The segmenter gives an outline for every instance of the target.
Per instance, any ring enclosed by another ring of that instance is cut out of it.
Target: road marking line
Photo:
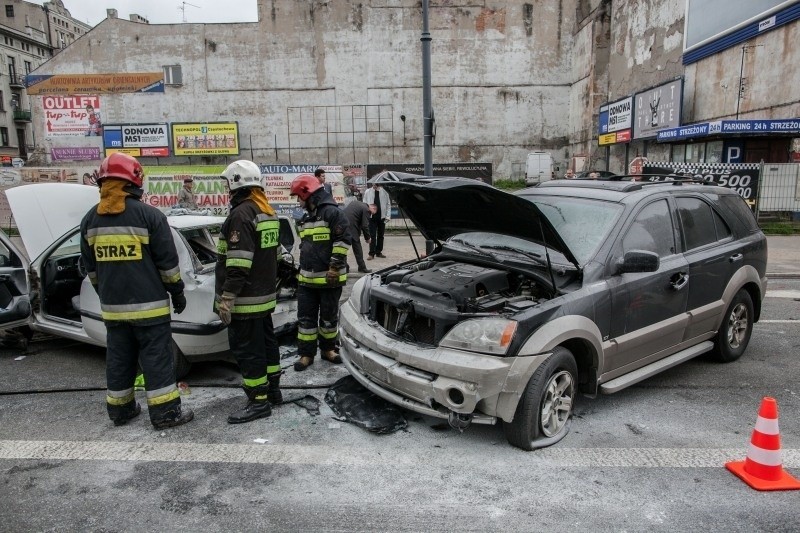
[[[773,320],[760,320],[755,324],[760,324],[764,323],[769,324],[769,323],[782,324],[793,324],[800,323],[800,320],[792,319],[777,319]]]
[[[1,440],[0,445],[0,460],[88,460],[152,462],[156,461],[261,464],[362,465],[386,463],[416,465],[422,459],[413,454],[403,457],[393,454],[378,454],[370,450],[333,449],[329,446],[171,443],[96,442],[86,441],[29,441]],[[744,460],[747,450],[745,442],[740,449],[614,448],[566,448],[558,447],[540,450],[530,454],[520,453],[514,457],[517,462],[533,465],[561,467],[683,468],[720,468],[729,460]],[[791,468],[800,468],[800,449],[783,449],[783,466]],[[455,461],[463,463],[463,454],[441,462]],[[475,460],[479,460],[479,454],[475,453]]]
[[[800,290],[767,290],[765,297],[779,298],[796,299],[800,299]]]

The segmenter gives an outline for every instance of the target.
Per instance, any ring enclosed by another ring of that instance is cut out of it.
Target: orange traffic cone
[[[747,456],[745,461],[729,462],[725,464],[726,468],[756,490],[795,490],[800,489],[800,482],[783,470],[782,466],[777,403],[775,399],[770,397],[763,397]]]

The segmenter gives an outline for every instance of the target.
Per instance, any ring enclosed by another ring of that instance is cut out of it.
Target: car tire
[[[172,344],[173,360],[176,377],[176,380],[180,380],[186,377],[190,372],[192,365],[187,359],[173,339]]]
[[[577,391],[577,366],[573,354],[564,347],[559,346],[553,350],[552,355],[538,367],[528,383],[518,405],[512,422],[503,422],[505,435],[509,443],[524,450],[531,450],[555,443],[567,434],[569,427],[568,423],[574,408]]]
[[[726,311],[723,321],[715,339],[715,345],[712,353],[714,358],[721,362],[732,362],[738,360],[744,352],[748,344],[752,334],[754,315],[754,310],[752,299],[747,291],[741,289],[736,295]]]

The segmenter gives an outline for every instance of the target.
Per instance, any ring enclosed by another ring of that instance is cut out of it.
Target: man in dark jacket
[[[365,273],[370,273],[372,270],[367,268],[364,260],[362,247],[360,243],[360,232],[363,233],[366,243],[370,245],[370,218],[376,211],[376,207],[354,199],[344,207],[343,211],[348,220],[351,243],[351,247],[358,266],[358,272]]]
[[[158,430],[183,424],[193,419],[193,411],[182,407],[173,362],[169,293],[176,315],[186,308],[177,250],[165,215],[155,208],[141,202],[143,177],[142,167],[134,157],[116,152],[102,161],[98,182],[100,189],[100,202],[85,215],[81,224],[81,258],[89,278],[99,295],[102,317],[107,329],[107,355],[106,359],[107,391],[106,403],[109,416],[115,425],[122,425],[139,414],[142,409],[135,400],[134,383],[139,362],[145,378],[147,402],[151,423]]]
[[[346,284],[346,258],[351,245],[347,219],[331,196],[313,175],[298,176],[292,183],[290,194],[298,197],[301,207],[307,211],[297,226],[301,240],[298,296],[298,352],[301,358],[294,365],[295,371],[302,371],[312,364],[316,355],[318,338],[322,358],[337,364],[341,363],[337,345],[338,335],[338,312],[342,286]]]
[[[228,416],[228,423],[243,423],[271,415],[271,404],[281,403],[282,395],[279,385],[281,373],[279,350],[271,315],[276,305],[276,285],[279,238],[279,220],[266,198],[258,165],[248,160],[239,160],[230,164],[221,175],[227,182],[230,195],[230,212],[221,229],[216,269],[215,308],[223,323],[227,324],[230,349],[238,364],[243,377],[243,387],[248,399],[246,406]]]

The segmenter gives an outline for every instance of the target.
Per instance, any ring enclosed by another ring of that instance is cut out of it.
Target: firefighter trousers
[[[121,417],[135,405],[134,392],[134,383],[137,373],[137,362],[141,367],[144,375],[148,408],[151,422],[155,423],[174,419],[180,416],[180,396],[176,383],[170,321],[153,325],[139,326],[128,323],[116,323],[107,321],[107,353],[106,357],[107,405],[109,415],[112,420]]]
[[[278,342],[273,328],[272,315],[268,314],[262,317],[241,319],[235,316],[228,328],[228,336],[230,349],[236,360],[243,378],[245,390],[250,389],[266,384],[268,374],[280,373],[280,359]]]
[[[300,285],[297,292],[298,306],[298,352],[299,356],[316,357],[318,339],[319,341],[319,349],[323,352],[336,349],[338,339],[338,323],[339,301],[342,291],[342,287],[328,288],[316,288]]]

